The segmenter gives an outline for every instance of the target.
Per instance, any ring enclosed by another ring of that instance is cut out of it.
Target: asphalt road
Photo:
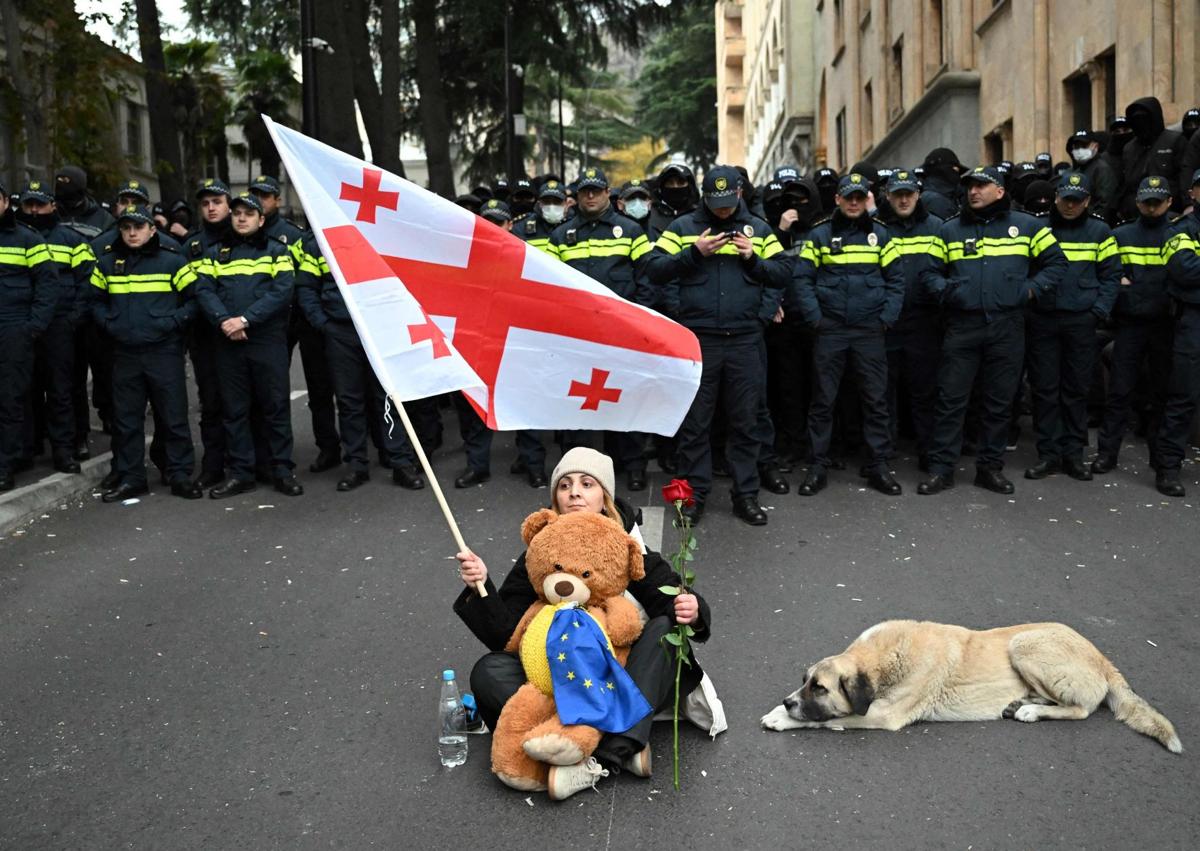
[[[1059,477],[1019,486],[1011,499],[961,485],[939,497],[916,497],[913,459],[897,466],[906,494],[893,500],[862,489],[851,473],[840,473],[817,499],[763,494],[771,519],[765,530],[744,527],[715,496],[699,531],[698,586],[714,610],[714,637],[698,654],[725,702],[731,729],[713,741],[695,728],[684,729],[682,792],[670,788],[670,725],[656,725],[654,778],[613,777],[561,804],[505,789],[488,772],[487,737],[472,737],[467,765],[445,770],[437,761],[435,723],[439,670],[468,670],[482,650],[449,609],[459,587],[450,559],[454,546],[429,493],[395,489],[382,469],[357,493],[335,493],[336,472],[307,474],[314,451],[302,399],[296,403],[297,458],[307,493],[293,500],[265,489],[227,501],[183,502],[159,489],[133,506],[105,505],[89,495],[0,540],[0,849],[472,848],[855,847],[924,848],[1192,848],[1200,832],[1200,772],[1191,750],[1178,757],[1119,723],[1103,708],[1085,722],[924,724],[898,732],[761,731],[757,719],[799,683],[805,664],[843,648],[862,628],[886,618],[911,617],[982,627],[1038,620],[1062,620],[1089,636],[1124,672],[1135,689],[1175,722],[1186,747],[1200,746],[1195,685],[1198,638],[1199,464],[1186,465],[1189,499],[1167,501],[1154,491],[1141,446],[1128,452],[1121,471],[1087,485]],[[453,416],[446,415],[448,445],[433,458],[468,542],[500,573],[519,552],[518,523],[547,497],[506,472],[514,453],[510,437],[496,440],[492,482],[464,493],[450,486],[462,463]],[[657,473],[639,503],[651,506],[666,477]],[[1025,446],[1009,460],[1013,474],[1031,458]]]

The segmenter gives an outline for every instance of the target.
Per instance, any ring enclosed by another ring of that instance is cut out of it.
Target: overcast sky
[[[169,39],[179,39],[188,26],[183,0],[159,0],[157,4],[165,37]],[[119,21],[123,4],[122,0],[78,0],[77,7],[82,15],[98,12],[108,13],[115,21]],[[130,49],[137,56],[136,35],[132,39],[132,44],[120,45],[111,28],[98,24],[90,28],[107,43]]]

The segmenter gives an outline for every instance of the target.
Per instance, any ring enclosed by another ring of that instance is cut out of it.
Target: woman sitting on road
[[[604,514],[620,523],[643,547],[646,578],[629,583],[627,593],[644,613],[644,630],[632,648],[625,668],[656,712],[672,712],[674,697],[674,663],[659,643],[675,624],[691,625],[695,632],[692,641],[705,642],[711,633],[709,605],[697,594],[681,594],[672,598],[658,590],[661,585],[678,585],[678,578],[660,554],[646,549],[639,527],[640,511],[614,498],[615,476],[611,458],[586,446],[568,450],[551,474],[552,509],[561,514],[582,511]],[[502,651],[526,610],[538,597],[527,575],[524,552],[515,563],[497,593],[483,561],[471,552],[457,553],[465,588],[454,604],[454,610],[491,652],[481,658],[472,671],[470,681],[480,714],[489,728],[494,729],[503,706],[527,679],[518,655]],[[552,767],[548,781],[550,798],[560,800],[594,784],[597,778],[620,768],[642,778],[651,776],[650,730],[653,714],[622,734],[605,733],[592,758],[574,766]],[[726,728],[723,709],[710,681],[693,658],[691,667],[684,666],[681,681],[681,713],[714,736]],[[480,598],[472,586],[485,581],[489,596]]]

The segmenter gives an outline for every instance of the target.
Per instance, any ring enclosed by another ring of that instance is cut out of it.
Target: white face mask
[[[564,220],[565,214],[565,207],[561,205],[547,205],[543,204],[541,208],[541,213],[542,217],[548,224],[555,225],[559,224]]]
[[[643,219],[650,213],[650,204],[647,200],[641,199],[631,199],[625,203],[625,212],[628,217],[635,219]]]
[[[1092,148],[1088,147],[1086,148],[1076,148],[1072,150],[1072,158],[1078,163],[1085,163],[1093,159],[1095,153]]]

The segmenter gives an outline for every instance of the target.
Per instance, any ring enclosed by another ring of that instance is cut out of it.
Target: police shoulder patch
[[[1014,238],[1019,235],[1019,227],[1013,225],[1008,228],[1008,233],[1009,237]]]
[[[612,229],[612,234],[613,238],[621,238],[625,230],[619,225],[615,225]]]
[[[748,238],[753,238],[755,230],[754,231],[754,226],[750,224],[745,224],[742,229],[744,235]]]
[[[877,233],[872,232],[867,235],[867,242],[869,246],[874,247],[878,245],[879,239]]]

